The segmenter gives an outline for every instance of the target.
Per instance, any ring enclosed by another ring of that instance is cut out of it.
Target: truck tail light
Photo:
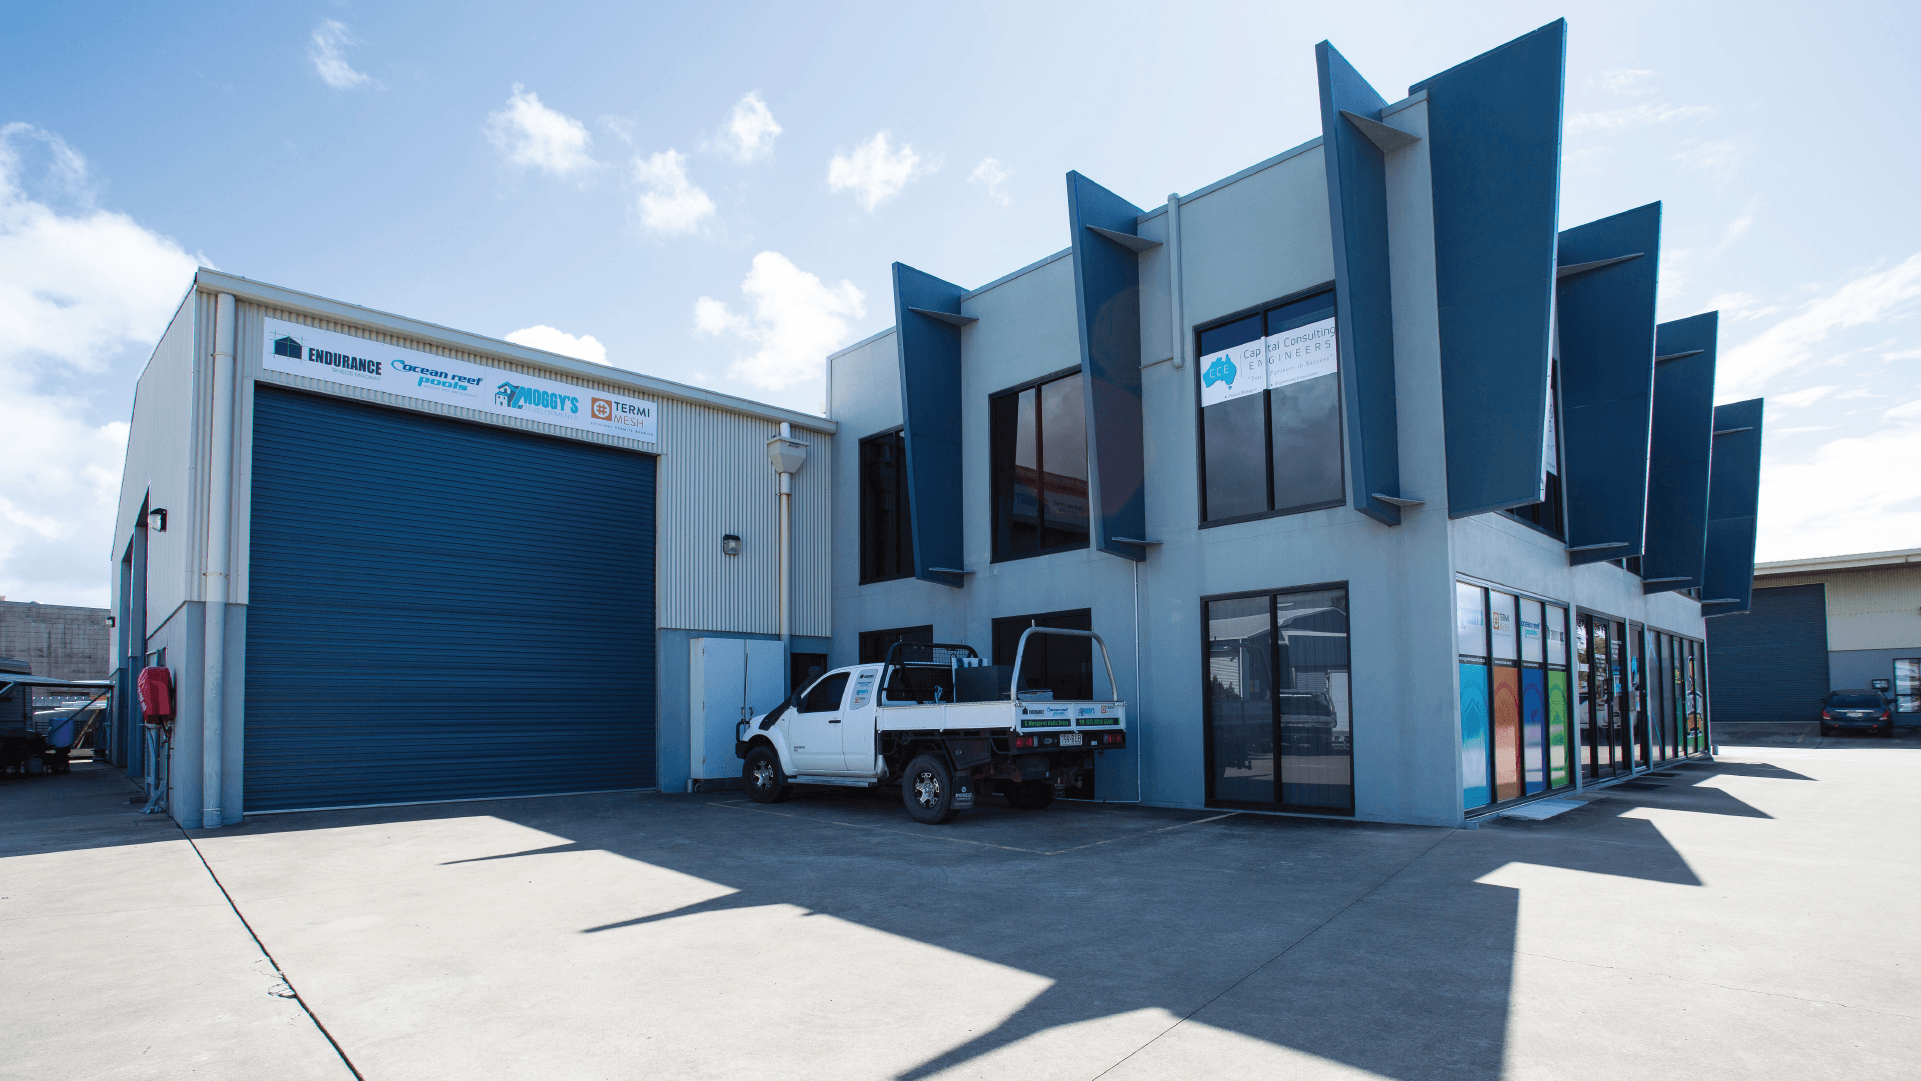
[[[1032,748],[1038,745],[1036,737],[1030,736],[1015,736],[1012,742],[1013,748],[1020,749]]]

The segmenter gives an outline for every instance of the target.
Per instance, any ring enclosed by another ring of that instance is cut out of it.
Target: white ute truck
[[[753,801],[770,804],[788,798],[795,783],[873,788],[898,782],[907,812],[917,821],[937,825],[975,806],[978,793],[997,789],[1017,809],[1048,807],[1060,789],[1076,786],[1099,753],[1127,747],[1125,704],[1117,700],[1056,700],[1051,690],[1025,688],[1017,678],[1029,639],[1041,634],[1090,638],[1100,650],[1111,693],[1115,685],[1104,642],[1093,632],[1035,627],[1023,631],[1012,666],[988,666],[969,645],[896,643],[884,662],[834,669],[765,714],[738,723],[735,752],[742,760],[744,785]]]

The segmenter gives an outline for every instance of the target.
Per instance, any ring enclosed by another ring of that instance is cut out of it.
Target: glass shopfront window
[[[1212,804],[1345,814],[1353,813],[1351,692],[1346,588],[1332,587],[1205,600],[1206,641],[1208,800]]]
[[[1198,331],[1197,377],[1201,383],[1202,522],[1213,524],[1340,505],[1344,500],[1338,355],[1333,294],[1330,290]]]
[[[1467,582],[1456,582],[1456,624],[1462,736],[1463,806],[1466,811],[1572,784],[1571,755],[1568,609],[1564,606]]]

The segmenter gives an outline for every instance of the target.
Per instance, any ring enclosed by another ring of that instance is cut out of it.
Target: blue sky
[[[891,260],[974,286],[1066,246],[1063,173],[1075,168],[1148,208],[1319,134],[1312,45],[1327,37],[1391,100],[1413,82],[1563,15],[1571,20],[1563,225],[1664,199],[1663,318],[1722,310],[1721,400],[1770,397],[1760,559],[1921,546],[1921,216],[1913,198],[1921,151],[1897,129],[1917,89],[1914,5],[1378,4],[587,5],[325,3],[313,5],[7,5],[0,22],[0,427],[16,434],[0,491],[0,596],[56,603],[100,603],[133,381],[196,265],[804,409],[821,407],[820,356],[889,325]]]

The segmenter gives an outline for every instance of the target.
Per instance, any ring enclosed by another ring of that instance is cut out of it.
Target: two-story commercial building
[[[1713,404],[1716,314],[1656,322],[1661,210],[1658,202],[1567,228],[1558,219],[1566,24],[1559,21],[1384,99],[1326,42],[1318,47],[1322,135],[1163,205],[1140,207],[1076,172],[1067,175],[1068,248],[974,289],[895,263],[895,326],[830,358],[827,403],[843,447],[834,457],[833,664],[878,660],[895,641],[966,642],[1008,664],[1021,629],[1036,624],[1094,630],[1106,643],[1135,727],[1129,748],[1104,754],[1081,797],[1444,824],[1705,750],[1704,620],[1748,607],[1762,403]],[[1075,695],[1110,691],[1086,639],[1053,638],[1024,665],[1027,685]]]

